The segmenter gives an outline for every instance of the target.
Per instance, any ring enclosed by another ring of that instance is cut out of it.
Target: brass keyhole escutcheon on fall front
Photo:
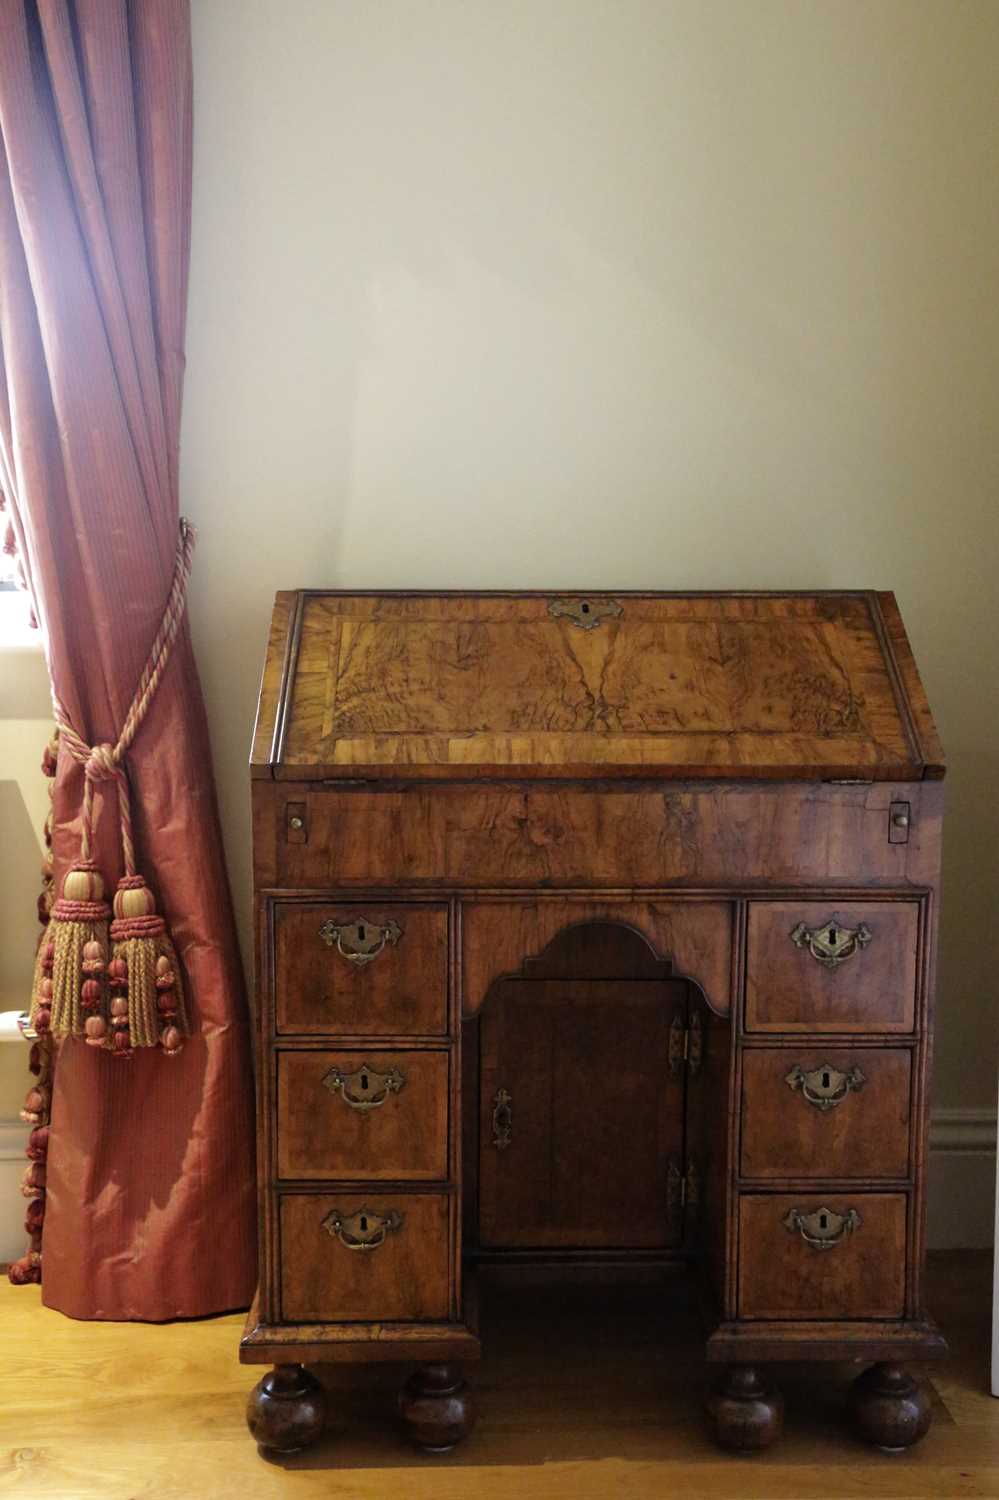
[[[617,618],[623,614],[623,607],[613,599],[583,597],[554,599],[549,602],[549,614],[554,618],[566,618],[573,624],[585,630],[594,630],[606,619]]]

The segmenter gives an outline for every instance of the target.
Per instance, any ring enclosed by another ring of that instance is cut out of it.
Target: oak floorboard
[[[0,1495],[46,1500],[237,1500],[322,1496],[337,1500],[640,1500],[666,1495],[708,1500],[848,1500],[876,1495],[891,1500],[947,1500],[999,1496],[999,1404],[987,1394],[992,1257],[974,1251],[930,1257],[929,1296],[954,1351],[949,1362],[932,1367],[935,1424],[922,1446],[893,1458],[858,1443],[841,1419],[842,1393],[855,1372],[850,1366],[778,1367],[774,1372],[787,1397],[786,1437],[771,1453],[750,1460],[728,1457],[714,1447],[699,1416],[706,1374],[687,1282],[675,1276],[650,1310],[650,1290],[494,1288],[483,1296],[484,1360],[472,1378],[482,1414],[472,1437],[449,1457],[419,1455],[406,1444],[394,1420],[394,1396],[403,1371],[389,1365],[320,1371],[330,1392],[331,1425],[318,1446],[299,1456],[277,1463],[260,1458],[244,1427],[245,1398],[260,1371],[237,1363],[242,1314],[163,1326],[74,1322],[42,1307],[38,1288],[0,1287],[4,1358],[0,1387]]]

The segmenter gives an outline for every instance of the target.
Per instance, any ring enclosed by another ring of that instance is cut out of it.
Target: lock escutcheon
[[[356,1069],[348,1073],[334,1066],[322,1079],[323,1085],[332,1093],[338,1093],[351,1108],[363,1112],[383,1106],[390,1094],[400,1092],[406,1084],[406,1077],[399,1068],[393,1067],[383,1074],[366,1062]]]
[[[796,1063],[786,1075],[785,1081],[793,1091],[800,1090],[805,1100],[822,1112],[827,1112],[842,1102],[850,1092],[862,1090],[867,1080],[859,1066],[854,1066],[847,1072],[840,1071],[827,1062],[823,1062],[813,1069],[807,1070]]]
[[[320,939],[329,947],[335,947],[344,958],[357,967],[362,967],[372,962],[382,953],[387,945],[396,945],[403,935],[402,930],[395,921],[391,920],[384,924],[378,924],[362,916],[349,923],[339,923],[331,919],[323,923],[319,930]]]

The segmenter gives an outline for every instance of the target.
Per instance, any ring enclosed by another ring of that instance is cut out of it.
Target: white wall
[[[235,891],[245,920],[249,873],[246,756],[270,598],[278,586],[875,587],[896,589],[951,756],[937,1096],[948,1107],[992,1108],[997,1036],[997,563],[999,339],[999,5],[989,0],[614,0],[202,0],[194,7],[196,88],[195,207],[183,469],[184,504],[202,529],[192,602],[212,721]]]

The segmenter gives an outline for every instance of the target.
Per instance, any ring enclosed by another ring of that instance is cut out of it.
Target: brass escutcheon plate
[[[384,1213],[364,1205],[355,1212],[345,1215],[335,1208],[322,1220],[322,1228],[333,1237],[337,1237],[345,1247],[353,1251],[373,1251],[383,1245],[388,1234],[400,1230],[403,1224],[403,1216],[397,1209],[390,1209]]]
[[[381,926],[362,916],[349,923],[339,923],[331,919],[323,923],[319,930],[319,937],[329,947],[335,946],[341,955],[355,966],[362,967],[374,961],[388,944],[395,945],[402,936],[402,929],[393,920]]]
[[[870,929],[862,922],[855,928],[848,928],[831,917],[817,927],[809,928],[803,923],[798,923],[788,936],[796,946],[807,949],[816,960],[829,970],[834,970],[855,954],[870,941],[873,935]]]
[[[600,626],[603,620],[618,617],[623,614],[623,607],[614,599],[577,597],[569,598],[551,599],[548,606],[549,614],[555,618],[566,618],[573,624],[585,630],[592,630]]]
[[[830,1249],[840,1244],[862,1225],[862,1219],[856,1209],[850,1208],[844,1216],[824,1206],[808,1213],[796,1208],[791,1209],[782,1221],[789,1232],[798,1234],[812,1248],[820,1251]]]
[[[793,1091],[800,1091],[807,1102],[822,1112],[826,1112],[840,1104],[850,1092],[862,1090],[867,1080],[859,1066],[854,1066],[847,1073],[837,1069],[826,1061],[807,1071],[797,1062],[786,1075],[785,1081]]]
[[[390,1094],[400,1092],[406,1083],[405,1075],[395,1066],[383,1074],[367,1063],[362,1063],[356,1070],[346,1073],[334,1066],[322,1079],[323,1085],[332,1093],[339,1093],[349,1106],[360,1111],[366,1111],[383,1106]]]

